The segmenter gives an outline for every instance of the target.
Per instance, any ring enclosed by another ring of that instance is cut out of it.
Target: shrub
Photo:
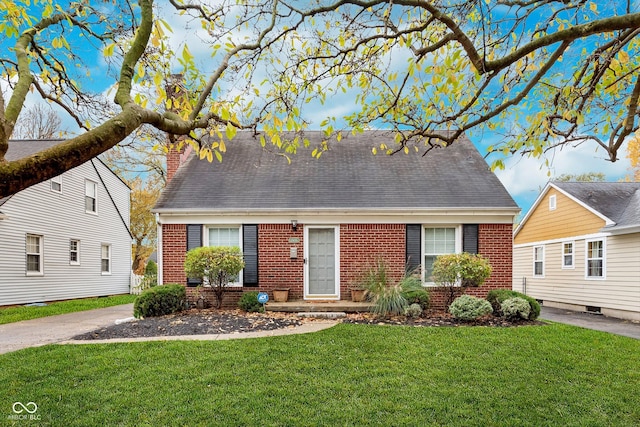
[[[473,320],[485,315],[492,313],[493,310],[491,304],[486,300],[468,295],[462,295],[454,300],[450,305],[449,311],[455,318],[463,320]]]
[[[134,301],[134,316],[137,318],[159,316],[165,315],[180,311],[185,308],[186,300],[186,289],[183,285],[177,284],[168,284],[166,285],[153,287],[142,292]]]
[[[433,264],[433,268],[432,279],[440,286],[449,287],[449,294],[447,300],[447,306],[450,305],[455,297],[455,288],[460,287],[464,289],[468,287],[477,287],[482,285],[491,274],[491,267],[488,261],[480,255],[463,252],[464,253],[441,255],[436,258]]]
[[[258,291],[252,291],[248,292],[244,292],[238,303],[239,308],[247,312],[263,312],[264,310],[263,306],[258,301]]]
[[[406,272],[405,275],[400,282],[393,284],[389,277],[386,263],[380,258],[374,266],[366,272],[363,279],[360,284],[365,290],[368,299],[373,303],[371,311],[381,317],[392,315],[403,315],[408,306],[413,303],[417,303],[423,308],[428,307],[429,301],[429,293],[423,288],[420,276],[413,271]]]
[[[423,309],[420,304],[416,303],[412,303],[414,304],[411,304],[406,308],[404,313],[406,317],[415,318],[419,317],[422,315]]]
[[[423,287],[420,275],[413,272],[407,273],[400,283],[402,290],[402,296],[406,299],[408,304],[418,304],[423,311],[429,308],[430,300],[429,292]]]
[[[146,276],[153,275],[157,275],[157,265],[154,261],[150,260],[149,260],[146,265],[144,275]]]
[[[221,308],[224,293],[229,282],[236,277],[244,267],[243,257],[239,247],[209,246],[211,247],[198,247],[187,252],[184,266],[185,272],[189,278],[199,278],[206,284],[213,288],[216,299],[217,308]]]
[[[540,304],[533,298],[519,292],[508,289],[496,289],[489,292],[486,299],[491,303],[495,314],[501,316],[503,315],[501,305],[506,299],[517,297],[527,300],[530,306],[529,320],[534,320],[538,318],[540,314]]]
[[[511,319],[518,319],[516,318],[528,319],[531,309],[528,301],[522,298],[518,297],[512,297],[514,298],[509,298],[502,302],[501,306],[501,310],[505,317]]]

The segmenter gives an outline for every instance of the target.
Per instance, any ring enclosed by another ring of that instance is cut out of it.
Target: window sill
[[[26,272],[26,274],[25,275],[29,277],[37,277],[44,276],[44,273],[42,272]]]

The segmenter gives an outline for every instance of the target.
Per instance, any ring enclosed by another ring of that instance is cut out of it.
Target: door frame
[[[304,300],[340,300],[340,225],[304,225],[304,235],[303,239],[304,243],[304,294],[303,296]],[[320,294],[315,294],[311,295],[309,291],[309,229],[334,229],[334,248],[335,252],[334,256],[335,264],[335,293],[326,295]]]

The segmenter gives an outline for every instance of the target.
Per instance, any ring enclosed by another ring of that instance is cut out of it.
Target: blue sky
[[[496,174],[521,208],[524,215],[550,177],[566,174],[580,174],[592,172],[600,172],[605,174],[608,181],[617,181],[629,174],[629,163],[625,156],[626,152],[620,153],[620,160],[614,163],[605,160],[605,156],[602,150],[597,150],[594,144],[586,144],[576,147],[568,147],[550,152],[545,156],[551,160],[550,168],[544,167],[544,159],[534,159],[518,155],[506,158],[504,170],[497,170]],[[311,122],[310,129],[317,129],[327,116],[342,116],[359,107],[353,103],[353,94],[344,94],[328,100],[324,106],[310,104],[304,114]],[[84,79],[87,89],[97,93],[106,93],[113,84],[113,79],[104,78],[104,71],[107,66],[99,52],[84,51],[83,58],[90,65],[91,77]],[[175,51],[180,51],[181,47],[186,39],[194,40],[199,29],[191,29],[189,35],[183,28],[183,18],[175,17],[170,20],[174,30],[172,43]],[[474,131],[469,136],[482,155],[486,154],[487,147],[499,141],[499,136],[486,131]],[[212,68],[212,59],[209,52],[200,44],[194,43],[189,45],[191,52],[197,57],[203,69]],[[62,114],[63,120],[63,128],[72,132],[77,131],[76,125]],[[28,100],[29,104],[39,102],[38,97],[33,95]],[[2,89],[6,89],[6,83],[2,82]],[[0,48],[6,48],[0,41]],[[69,40],[73,44],[77,40]],[[489,164],[493,158],[488,158]]]

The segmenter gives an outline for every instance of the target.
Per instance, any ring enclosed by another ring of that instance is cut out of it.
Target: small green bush
[[[501,310],[504,316],[509,319],[518,319],[516,318],[528,319],[531,309],[528,301],[522,298],[518,297],[512,297],[514,298],[509,298],[502,302],[501,306]]]
[[[248,292],[244,292],[238,303],[239,308],[247,312],[263,312],[264,310],[263,306],[258,301],[258,291],[252,291]]]
[[[416,318],[421,316],[423,311],[421,305],[417,303],[413,303],[408,306],[405,310],[405,316],[411,318]]]
[[[159,316],[170,314],[183,310],[186,304],[186,289],[183,285],[177,284],[168,284],[166,285],[153,287],[144,291],[138,296],[134,302],[134,316],[137,318]]]
[[[153,275],[157,275],[157,265],[154,261],[150,260],[149,260],[146,265],[144,275],[146,276]]]
[[[496,289],[490,291],[487,295],[486,299],[490,302],[496,315],[501,316],[503,315],[501,305],[506,299],[517,297],[522,298],[528,301],[530,306],[529,320],[534,320],[538,318],[540,314],[540,304],[533,298],[519,292],[508,289]]]
[[[421,309],[425,310],[429,308],[430,300],[429,292],[422,286],[422,282],[419,274],[407,273],[400,283],[402,290],[402,295],[407,301],[408,305],[415,304],[420,305]]]
[[[478,254],[464,253],[440,255],[436,258],[433,264],[432,279],[437,285],[445,287],[449,290],[446,302],[447,307],[451,304],[454,299],[457,288],[477,287],[482,285],[491,275],[492,269],[489,261]]]
[[[449,307],[449,311],[455,318],[463,320],[473,320],[485,315],[493,313],[492,305],[486,300],[468,295],[462,295],[454,300]]]

